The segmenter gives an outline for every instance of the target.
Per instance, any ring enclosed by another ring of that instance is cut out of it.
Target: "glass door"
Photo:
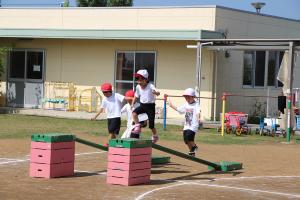
[[[36,108],[40,108],[42,104],[43,91],[44,75],[44,51],[38,50],[14,50],[10,52],[9,59],[9,70],[8,77],[7,96],[7,100],[8,106],[17,107]]]

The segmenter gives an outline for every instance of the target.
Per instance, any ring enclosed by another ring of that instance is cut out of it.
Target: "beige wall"
[[[256,39],[255,38],[290,38],[299,38],[300,32],[300,21],[290,20],[286,19],[267,16],[259,15],[255,13],[250,13],[233,10],[228,9],[216,8],[216,23],[215,30],[228,30],[228,38],[243,38],[247,39],[250,38]]]
[[[28,9],[20,8],[16,9],[10,8],[1,8],[0,13],[0,28],[30,28],[53,29],[175,29],[182,30],[191,29],[195,30],[200,29],[213,30],[215,25],[214,23],[215,7],[183,8],[137,8],[131,7],[133,8],[35,8],[26,8]]]
[[[78,95],[81,90],[94,86],[98,86],[104,82],[109,82],[113,83],[115,70],[115,55],[116,51],[126,51],[131,50],[142,51],[146,50],[155,51],[157,56],[156,81],[156,85],[160,90],[162,94],[181,95],[184,89],[196,86],[195,68],[196,66],[196,50],[186,48],[187,44],[191,44],[191,42],[181,41],[136,41],[114,40],[70,40],[48,39],[36,39],[32,40],[11,40],[15,48],[21,48],[44,49],[46,53],[46,68],[45,81],[48,82],[54,81],[69,82],[73,82],[77,88]],[[211,57],[210,52],[204,51],[204,56],[208,58],[203,61],[202,84],[202,91],[201,96],[211,96],[212,82],[212,76]],[[210,100],[202,100],[201,104],[203,116],[210,118],[211,112]],[[183,103],[184,99],[181,97],[174,100],[179,104]],[[181,117],[174,113],[170,112],[168,117]],[[161,108],[163,105],[163,101],[159,100],[156,102]],[[49,96],[45,91],[45,97]]]

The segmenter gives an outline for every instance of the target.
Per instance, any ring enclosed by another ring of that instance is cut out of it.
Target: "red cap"
[[[127,92],[126,90],[125,97],[134,97],[134,91],[132,90],[128,90]]]
[[[112,91],[112,85],[109,83],[105,83],[101,85],[101,91],[105,92]]]

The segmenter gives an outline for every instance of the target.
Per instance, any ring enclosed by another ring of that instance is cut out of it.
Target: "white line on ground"
[[[27,160],[14,160],[5,162],[1,162],[0,165],[11,164],[19,163],[24,162],[26,162],[30,159],[25,159]]]
[[[299,195],[297,194],[282,193],[282,192],[271,191],[263,190],[251,189],[239,187],[228,186],[212,184],[197,183],[189,182],[190,183],[185,183],[188,184],[197,185],[201,186],[214,187],[218,188],[233,189],[242,191],[253,192],[265,193],[275,195],[285,196],[292,197],[300,198],[300,193]]]
[[[86,171],[78,170],[74,170],[75,172],[84,173],[95,173],[99,175],[105,175],[108,173],[104,172],[98,172]]]
[[[6,160],[4,161],[11,160],[15,160],[16,161],[21,160],[23,159],[19,159],[9,158],[0,158],[0,163],[2,159],[3,160]]]
[[[245,188],[228,186],[212,184],[200,183],[204,181],[191,182],[183,181],[178,181],[179,183],[172,185],[164,187],[157,188],[146,192],[142,194],[135,198],[135,200],[141,200],[147,196],[148,195],[157,191],[166,189],[180,186],[185,185],[189,185],[189,184],[209,187],[213,187],[227,189],[232,189],[249,192],[256,192],[265,193],[269,194],[276,195],[300,198],[300,194],[292,194],[279,192],[273,191],[261,190]],[[214,181],[223,180],[234,180],[253,179],[263,179],[274,178],[272,179],[279,178],[300,178],[300,176],[256,176],[252,177],[245,177],[225,178],[213,179]],[[211,180],[205,180],[207,181],[205,182],[209,181]]]
[[[154,189],[142,194],[136,198],[134,199],[137,200],[141,200],[148,195],[157,191],[166,189],[175,187],[184,185],[187,183],[178,183],[173,185],[172,185],[158,188]]]
[[[213,179],[213,181],[224,180],[231,180],[246,179],[269,179],[284,178],[300,178],[300,176],[252,176],[250,177],[242,177],[226,178],[217,178]]]
[[[0,165],[14,164],[19,163],[26,162],[30,160],[31,159],[22,159],[6,158],[0,158],[0,159],[4,159],[2,160],[7,159],[3,162],[4,161],[0,161]],[[95,152],[91,152],[81,153],[75,154],[75,156],[90,155],[95,154],[99,154],[106,153],[106,151],[99,151]]]
[[[88,155],[93,154],[99,154],[106,153],[106,151],[102,151],[98,152],[94,152],[80,153],[74,155],[76,156]]]

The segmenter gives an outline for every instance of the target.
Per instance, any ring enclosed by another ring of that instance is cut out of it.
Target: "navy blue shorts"
[[[195,132],[191,130],[187,129],[189,130],[184,130],[183,133],[183,138],[186,145],[188,142],[194,141],[195,136]]]
[[[155,103],[143,104],[141,103],[139,107],[136,108],[133,112],[134,112],[139,115],[139,114],[146,113],[148,116],[149,124],[149,128],[152,129],[155,127]]]
[[[108,132],[111,133],[118,135],[120,130],[121,122],[121,118],[119,117],[115,118],[108,118],[107,121],[108,128]]]

